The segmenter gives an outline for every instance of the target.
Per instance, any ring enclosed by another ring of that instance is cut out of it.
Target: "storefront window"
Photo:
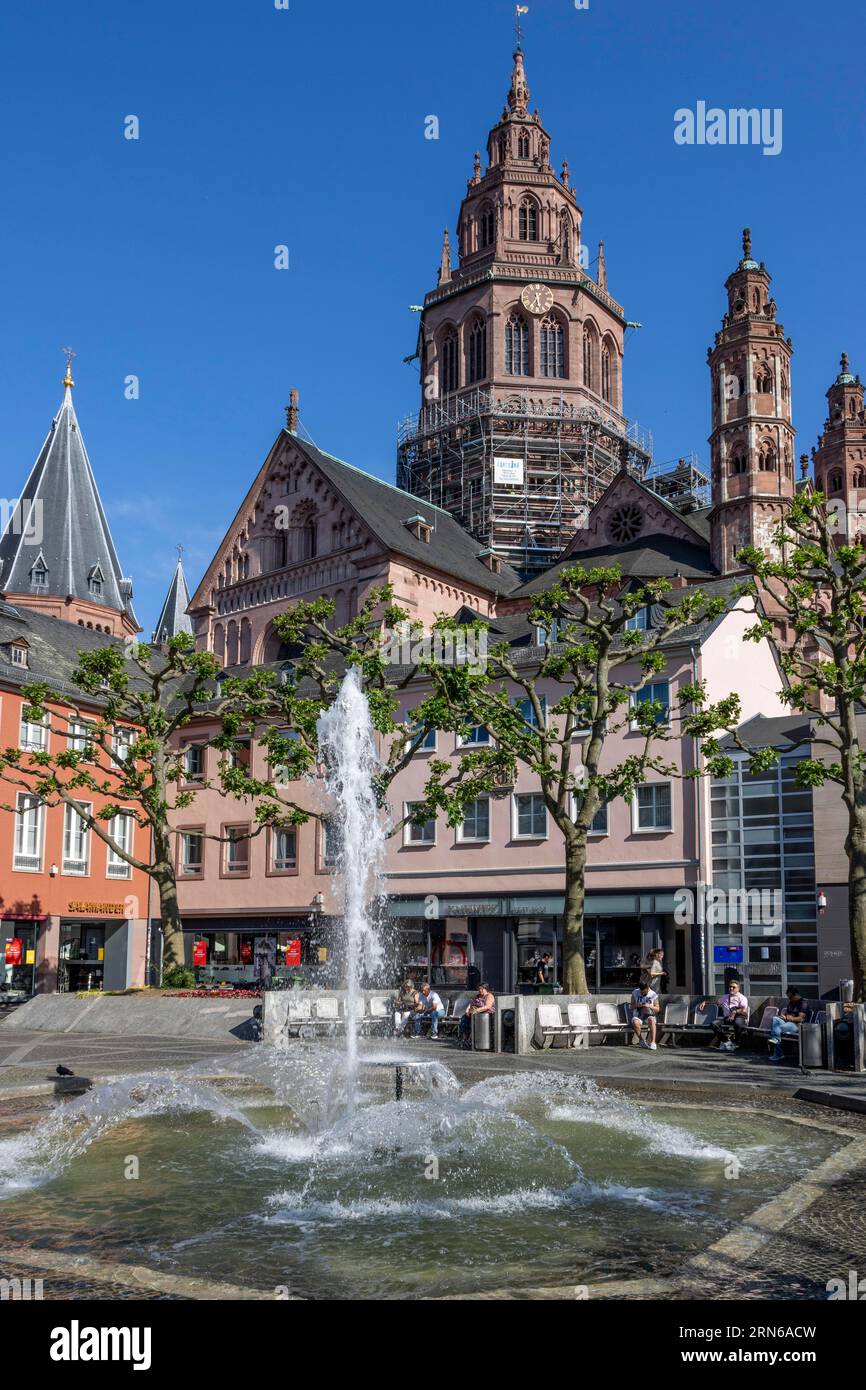
[[[103,985],[105,936],[105,927],[95,923],[61,922],[61,929],[58,972],[58,992],[74,992],[101,989]]]
[[[0,924],[0,990],[1,994],[30,995],[35,992],[36,972],[35,960],[38,924],[19,921]]]

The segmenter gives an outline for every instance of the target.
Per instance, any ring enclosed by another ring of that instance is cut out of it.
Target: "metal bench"
[[[618,1009],[614,1006],[613,1021],[606,1022],[598,1020],[598,1007],[605,1009],[612,1006],[597,1006],[595,1022],[592,1020],[589,1002],[578,1002],[567,1005],[568,1022],[575,1031],[574,1046],[589,1046],[592,1038],[597,1038],[603,1044],[609,1036],[622,1036],[624,1032],[624,1025],[618,1015]]]
[[[467,1007],[476,996],[477,991],[472,992],[463,992],[446,1001],[446,1014],[439,1022],[439,1031],[451,1034],[458,1033],[460,1020],[463,1016]]]
[[[575,1030],[570,1023],[564,1023],[560,1006],[556,1004],[539,1004],[536,1010],[533,1040],[536,1046],[543,1049],[555,1046],[568,1046]]]
[[[618,1034],[625,1043],[630,1032],[630,1017],[628,1006],[604,1001],[598,1001],[595,1006],[595,1013],[597,1025],[604,1030],[606,1035]]]

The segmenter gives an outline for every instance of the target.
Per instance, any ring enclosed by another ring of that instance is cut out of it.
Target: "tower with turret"
[[[773,533],[794,492],[794,433],[791,404],[791,341],[776,318],[776,303],[770,293],[771,278],[763,262],[753,260],[750,229],[743,230],[743,256],[726,282],[727,309],[708,355],[712,392],[711,473],[712,477],[711,544],[713,561],[723,575],[743,569],[736,558],[740,549],[750,544],[769,554],[774,548]]]
[[[866,415],[864,411],[864,387],[859,375],[851,374],[847,355],[842,353],[840,371],[827,391],[828,415],[812,455],[815,487],[825,494],[838,516],[838,532],[840,540],[854,540],[866,536]]]
[[[400,429],[397,480],[402,487],[450,511],[478,540],[480,550],[526,573],[538,572],[555,560],[620,466],[644,473],[650,459],[650,443],[621,413],[625,312],[607,288],[607,267],[601,243],[593,276],[583,238],[583,216],[566,161],[557,174],[551,161],[551,139],[537,108],[532,110],[523,50],[518,42],[505,104],[487,139],[485,161],[478,152],[456,219],[456,266],[451,233],[444,234],[436,285],[425,295],[419,327],[420,409]]]

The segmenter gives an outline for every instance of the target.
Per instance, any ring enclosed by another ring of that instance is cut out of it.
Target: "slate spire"
[[[187,612],[190,601],[190,597],[182,566],[181,547],[178,547],[179,554],[176,568],[152,636],[153,643],[159,645],[166,643],[169,639],[181,633],[192,635],[193,631],[192,624]]]
[[[135,633],[140,629],[132,607],[132,581],[123,575],[73,405],[71,368],[68,356],[62,403],[0,540],[0,591],[17,603],[35,607],[54,616],[119,635]]]

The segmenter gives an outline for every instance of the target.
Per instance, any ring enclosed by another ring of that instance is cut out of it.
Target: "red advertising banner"
[[[302,944],[300,939],[294,939],[287,942],[286,947],[286,966],[300,967],[301,963],[301,950]]]
[[[207,942],[204,940],[194,941],[193,950],[193,963],[194,967],[204,967],[207,963]]]
[[[20,966],[22,961],[23,943],[20,938],[13,938],[5,943],[5,961],[6,965]]]

